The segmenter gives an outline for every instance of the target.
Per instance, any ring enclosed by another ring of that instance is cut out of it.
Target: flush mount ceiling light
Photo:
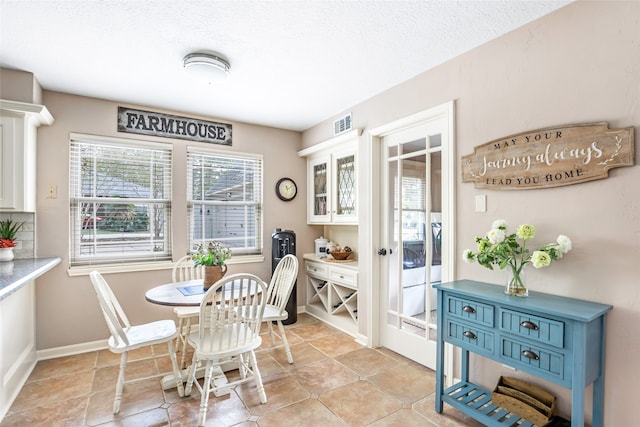
[[[209,83],[220,83],[225,81],[230,75],[230,64],[224,59],[216,55],[205,53],[192,53],[184,56],[184,67],[190,74]]]

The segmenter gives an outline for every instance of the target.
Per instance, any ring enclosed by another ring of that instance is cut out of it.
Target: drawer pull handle
[[[342,275],[338,276],[342,279],[344,279],[344,276]]]
[[[538,330],[538,326],[535,324],[529,321],[524,321],[520,323],[520,327],[521,326],[527,329],[534,330]]]
[[[539,356],[535,353],[529,350],[524,350],[521,352],[522,356],[523,356],[533,360],[539,360]]]
[[[464,331],[463,334],[466,338],[473,339],[473,340],[477,339],[477,337],[473,332],[469,331]]]
[[[462,307],[462,311],[472,314],[476,312],[476,311],[473,307],[466,305]]]

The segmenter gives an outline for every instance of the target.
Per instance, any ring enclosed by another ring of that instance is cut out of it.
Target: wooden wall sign
[[[561,127],[555,127],[522,133],[495,140],[476,147],[474,153],[462,157],[462,182],[474,182],[476,188],[483,188],[501,190],[512,190],[556,187],[607,178],[609,169],[634,165],[634,127],[610,130],[607,122],[602,122]]]
[[[124,132],[171,138],[175,138],[226,145],[232,145],[232,125],[172,115],[139,110],[122,107],[118,107],[118,132]]]

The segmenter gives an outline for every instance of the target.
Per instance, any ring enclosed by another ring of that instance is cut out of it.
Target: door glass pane
[[[431,168],[430,179],[430,214],[431,248],[429,257],[431,266],[430,271],[430,281],[431,285],[441,282],[442,272],[441,266],[442,258],[442,171],[441,151],[430,153],[430,164]],[[428,321],[431,327],[429,339],[435,340],[436,306],[436,291],[430,286],[429,295],[429,314]]]
[[[408,154],[413,153],[417,151],[421,151],[426,149],[426,138],[422,138],[417,140],[408,142],[402,144],[402,154]]]
[[[429,146],[430,148],[434,148],[441,147],[442,143],[442,138],[441,134],[438,134],[434,135],[430,135],[429,138]]]
[[[397,246],[398,248],[399,222],[399,188],[398,190],[399,177],[398,158],[388,161],[388,180],[387,184],[388,192],[388,201],[385,207],[387,210],[386,216],[389,222],[387,228],[388,234],[386,237],[390,251],[387,255],[388,259],[388,324],[397,327],[399,319],[395,314],[400,310],[399,287],[399,272],[398,268],[399,260]]]

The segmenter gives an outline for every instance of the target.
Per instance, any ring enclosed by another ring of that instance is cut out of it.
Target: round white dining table
[[[203,287],[203,283],[202,279],[197,279],[193,280],[163,284],[150,289],[145,294],[145,299],[149,302],[155,304],[169,306],[199,306],[206,291]],[[232,295],[231,284],[226,284],[224,290],[219,291],[216,300],[219,301],[223,299],[228,300],[238,295],[241,288],[236,285]],[[243,284],[245,291],[247,285]]]
[[[199,306],[205,293],[202,279],[195,280],[185,281],[165,284],[154,287],[148,290],[145,294],[145,299],[150,303],[169,306]]]

